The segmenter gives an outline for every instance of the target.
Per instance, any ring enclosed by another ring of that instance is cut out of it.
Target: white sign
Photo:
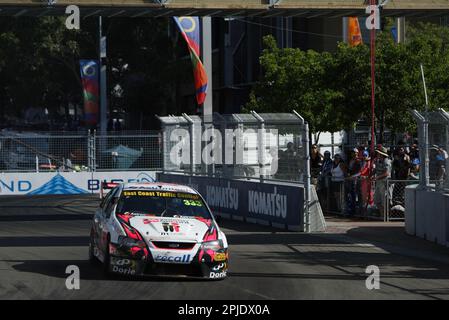
[[[79,194],[100,193],[101,182],[113,182],[117,183],[126,182],[154,182],[156,175],[155,171],[124,171],[122,172],[58,172],[36,173],[0,173],[0,195],[38,195]]]

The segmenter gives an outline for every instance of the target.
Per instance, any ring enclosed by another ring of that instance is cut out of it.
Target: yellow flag
[[[357,17],[349,17],[348,20],[348,43],[352,46],[356,46],[363,43],[361,33],[359,22]]]

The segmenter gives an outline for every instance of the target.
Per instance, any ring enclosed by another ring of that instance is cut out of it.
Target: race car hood
[[[129,221],[130,225],[138,231],[148,242],[155,241],[202,242],[207,231],[212,223],[212,220],[200,218],[179,218],[159,217],[137,216],[133,216]]]

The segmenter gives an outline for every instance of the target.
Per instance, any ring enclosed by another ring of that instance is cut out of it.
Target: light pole
[[[102,60],[106,58],[106,37],[102,35],[102,18],[103,17],[99,16],[99,22],[98,37],[99,41],[98,46],[99,44],[99,68],[100,72],[99,76],[100,82],[100,131],[102,136],[106,135],[107,127],[107,92],[106,63]]]

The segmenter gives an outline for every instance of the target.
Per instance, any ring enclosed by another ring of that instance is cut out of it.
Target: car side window
[[[111,214],[113,209],[117,203],[118,199],[117,196],[119,192],[119,188],[115,188],[115,189],[111,191],[111,196],[108,202],[105,207],[105,210],[104,210],[106,218],[109,218]]]
[[[105,209],[108,203],[111,198],[111,197],[114,192],[114,190],[112,190],[107,194],[106,195],[101,202],[100,205],[101,208]]]

